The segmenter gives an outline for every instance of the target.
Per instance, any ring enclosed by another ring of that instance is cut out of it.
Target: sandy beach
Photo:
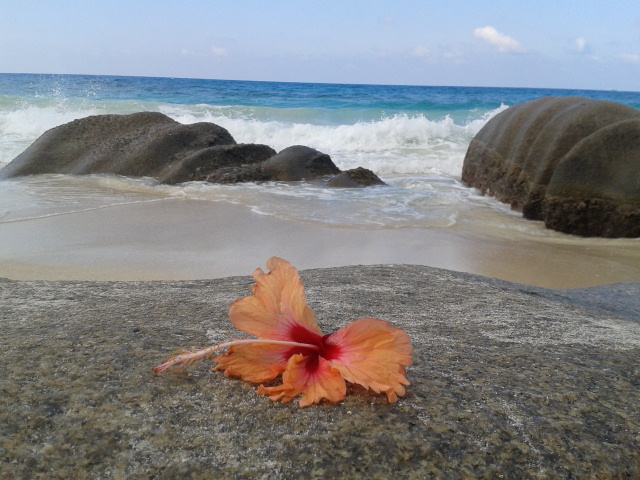
[[[246,207],[227,203],[172,198],[117,206],[0,224],[0,277],[18,280],[180,280],[209,279],[248,274],[274,254],[287,259],[300,269],[379,264],[414,264],[441,268],[548,288],[578,288],[615,283],[640,281],[640,244],[633,240],[618,241],[573,239],[567,236],[563,241],[508,239],[482,232],[417,228],[369,229],[329,227],[280,219],[254,213]]]

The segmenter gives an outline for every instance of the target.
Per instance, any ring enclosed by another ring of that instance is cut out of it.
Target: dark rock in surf
[[[377,175],[370,170],[362,167],[348,170],[341,173],[332,178],[328,183],[329,187],[346,188],[355,188],[379,185],[387,185]]]
[[[238,144],[227,130],[215,124],[205,122],[188,125],[183,125],[160,113],[141,112],[128,115],[102,115],[83,118],[54,128],[46,132],[0,172],[0,179],[37,174],[113,174],[134,177],[153,177],[162,183],[173,184],[194,181],[203,181],[215,183],[238,183],[242,182],[322,180],[342,173],[327,154],[305,146],[292,146],[278,153],[268,145],[250,144]],[[344,172],[344,179],[336,179],[336,186],[363,186],[383,183],[372,173],[357,172]]]
[[[271,181],[270,177],[264,173],[260,165],[249,165],[225,167],[219,169],[207,176],[206,181],[212,183],[230,184],[241,183],[254,182]]]
[[[340,169],[331,160],[330,156],[312,148],[304,146],[297,145],[286,148],[262,164],[262,171],[273,180],[286,181],[316,180],[331,175],[336,175],[340,173]]]
[[[0,178],[49,173],[84,174],[105,173],[136,177],[143,176],[162,178],[178,164],[200,150],[219,145],[232,145],[236,142],[226,129],[210,123],[198,123],[191,125],[183,125],[160,113],[143,112],[127,115],[102,115],[83,118],[54,128],[46,132],[0,172]]]
[[[194,181],[205,181],[213,183],[235,183],[268,180],[268,178],[263,174],[259,164],[277,154],[270,146],[255,144],[235,144],[231,145],[219,145],[198,150],[177,163],[158,179],[164,183],[173,184]],[[229,175],[232,171],[237,173],[233,176]]]
[[[564,98],[546,97],[514,106],[497,115],[484,126],[472,141],[465,157],[462,174],[462,181],[522,211],[525,218],[543,220],[548,228],[577,235],[611,237],[640,237],[640,111],[617,103],[574,97]]]

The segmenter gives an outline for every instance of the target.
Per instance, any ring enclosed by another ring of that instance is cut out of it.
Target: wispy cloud
[[[208,52],[207,50],[201,51],[194,51],[184,48],[181,51],[181,55],[185,57],[203,58],[208,57],[225,57],[229,54],[226,49],[219,47],[214,46],[210,48]]]
[[[585,52],[587,47],[587,43],[585,39],[582,37],[577,37],[574,42],[575,50],[580,53],[581,53]]]
[[[430,55],[430,51],[428,48],[421,46],[417,46],[413,49],[412,54],[412,56],[417,57],[426,57]]]
[[[640,65],[640,55],[634,54],[620,54],[616,56],[618,59],[628,63]]]
[[[457,49],[452,49],[454,50],[449,50],[442,53],[442,57],[446,59],[455,61],[456,63],[460,63],[464,60],[464,56],[463,52]]]
[[[498,48],[498,51],[503,52],[518,53],[522,53],[526,51],[524,47],[519,42],[513,38],[498,31],[492,26],[481,27],[474,30],[474,36]]]
[[[207,56],[203,53],[194,52],[187,49],[182,49],[181,52],[182,55],[186,57],[204,57]]]
[[[214,46],[212,46],[211,49],[212,54],[216,57],[223,57],[227,56],[227,51],[225,48]]]

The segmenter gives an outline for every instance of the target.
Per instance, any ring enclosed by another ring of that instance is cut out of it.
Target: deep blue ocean
[[[351,85],[76,75],[0,74],[0,167],[8,163],[48,129],[88,115],[159,111],[182,123],[209,121],[225,127],[239,143],[263,143],[279,150],[291,145],[303,144],[329,154],[341,170],[363,166],[374,171],[392,187],[351,190],[331,190],[308,184],[276,184],[214,185],[199,183],[170,186],[158,185],[151,179],[131,179],[103,176],[76,177],[51,175],[0,182],[0,223],[124,203],[150,201],[179,196],[243,204],[257,212],[293,220],[359,228],[388,228],[411,227],[448,228],[470,221],[509,231],[543,232],[492,199],[483,197],[460,183],[462,163],[470,140],[491,117],[514,104],[545,96],[579,96],[619,102],[640,110],[640,92],[417,86]]]

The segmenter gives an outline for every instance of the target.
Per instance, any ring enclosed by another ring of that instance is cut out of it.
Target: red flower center
[[[293,341],[304,344],[318,345],[318,350],[302,346],[289,348],[284,355],[287,361],[292,355],[301,354],[306,357],[309,357],[308,366],[308,370],[312,373],[316,370],[319,364],[319,357],[323,357],[326,360],[331,360],[337,358],[340,354],[341,349],[338,345],[327,344],[326,341],[332,334],[321,336],[296,323],[291,329],[289,333]]]

